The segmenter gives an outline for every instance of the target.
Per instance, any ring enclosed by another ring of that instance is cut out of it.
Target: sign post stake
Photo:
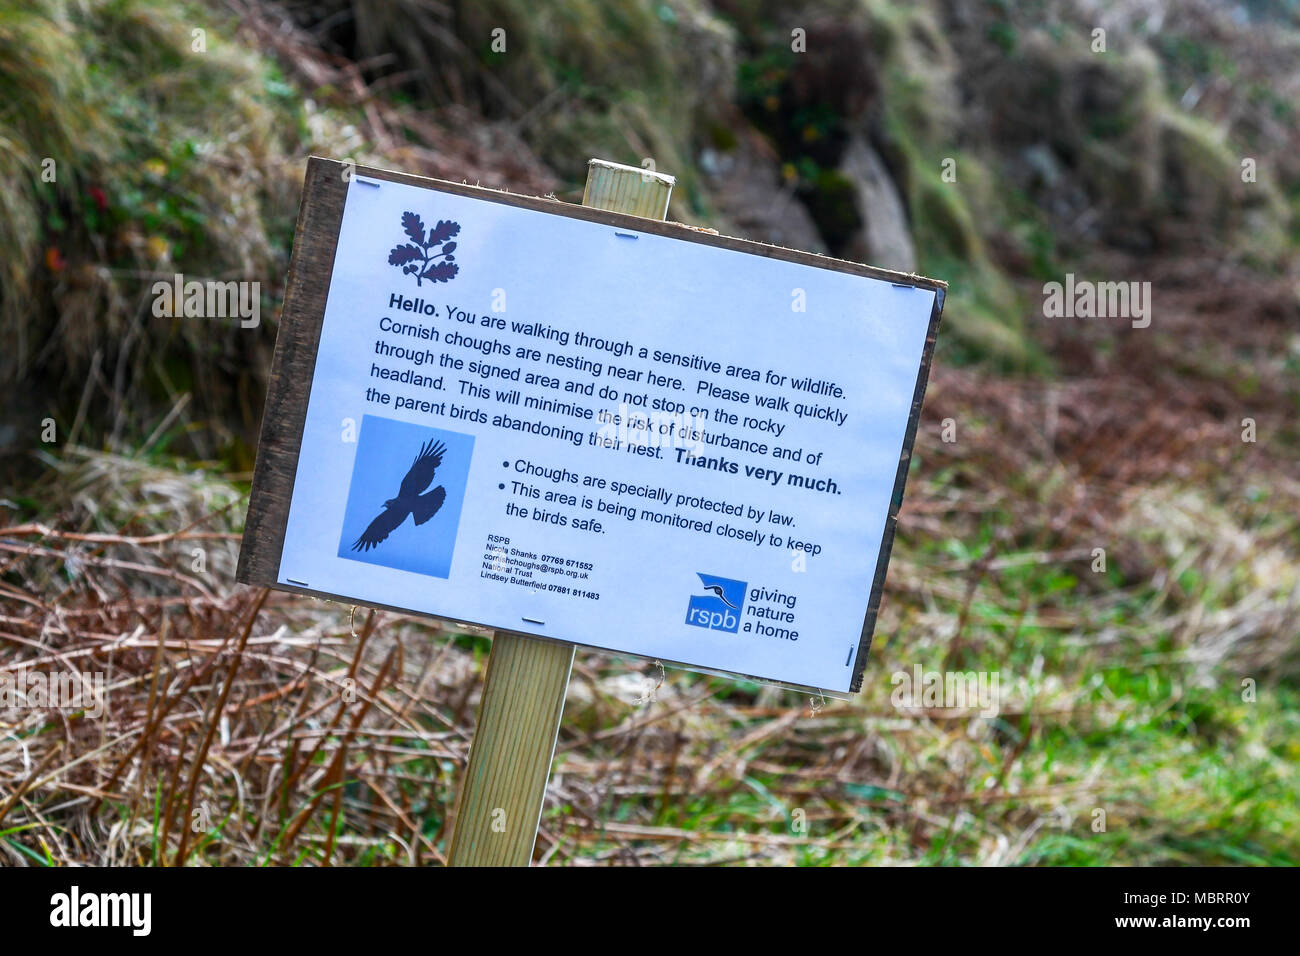
[[[451,866],[528,866],[531,860],[576,646],[500,631],[494,637],[486,670],[477,723],[453,821],[448,861]],[[665,219],[674,178],[651,171],[592,159],[590,163],[582,205],[661,220]]]

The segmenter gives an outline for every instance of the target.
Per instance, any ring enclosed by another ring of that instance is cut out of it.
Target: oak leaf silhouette
[[[447,240],[459,234],[461,228],[458,222],[441,220],[427,234],[422,220],[418,214],[407,210],[401,217],[402,228],[411,241],[397,245],[389,253],[388,264],[401,268],[404,274],[416,276],[418,286],[426,279],[435,282],[448,282],[460,271],[453,254],[458,244]]]

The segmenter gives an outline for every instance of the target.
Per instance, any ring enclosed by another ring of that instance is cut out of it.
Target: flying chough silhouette
[[[420,494],[432,481],[436,470],[441,464],[446,448],[440,441],[436,444],[431,440],[424,444],[402,481],[397,497],[385,500],[384,509],[369,525],[353,545],[352,550],[366,551],[377,546],[402,524],[409,513],[417,526],[425,523],[441,508],[446,496],[445,488],[441,485],[424,494]]]

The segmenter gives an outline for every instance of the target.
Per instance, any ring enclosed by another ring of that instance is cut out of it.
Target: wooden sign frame
[[[449,619],[405,608],[380,605],[279,580],[279,570],[334,260],[350,178],[393,182],[706,245],[934,291],[935,297],[857,655],[849,693],[860,690],[886,574],[947,287],[944,282],[718,234],[679,223],[666,222],[584,206],[374,168],[313,156],[308,161],[267,393],[248,511],[236,575],[239,582],[349,603],[361,603],[403,613],[443,620]],[[488,623],[454,621],[479,633],[499,630]],[[554,635],[513,631],[542,640],[569,642]]]

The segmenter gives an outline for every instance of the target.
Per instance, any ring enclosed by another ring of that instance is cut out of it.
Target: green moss
[[[600,155],[637,164],[649,156],[658,168],[677,175],[681,187],[674,196],[689,195],[695,174],[692,148],[705,104],[720,92],[700,86],[700,67],[715,55],[708,14],[693,0],[635,0],[619,4],[574,0],[538,5],[527,0],[488,0],[460,8],[456,32],[462,37],[489,37],[496,28],[505,29],[509,54],[481,59],[494,78],[493,88],[528,90],[530,103],[557,96],[565,109],[539,112],[528,124],[524,133],[543,160],[574,182],[581,183],[589,157]],[[371,19],[374,49],[401,49],[408,68],[436,75],[432,37],[418,45],[402,39],[408,25],[368,7],[363,15]],[[443,91],[426,89],[425,100],[436,105]]]
[[[997,22],[989,25],[987,32],[988,39],[1005,53],[1013,53],[1017,47],[1018,35],[1014,26],[1004,22]]]
[[[710,144],[715,148],[723,152],[732,152],[738,145],[738,139],[734,130],[727,126],[717,122],[711,122],[708,127],[708,136]]]
[[[51,407],[71,419],[83,395],[86,371],[97,354],[102,368],[129,370],[108,398],[118,404],[89,419],[81,439],[93,443],[103,422],[120,415],[135,427],[157,419],[155,402],[169,409],[183,390],[193,396],[186,415],[207,422],[219,436],[237,419],[254,417],[244,396],[260,391],[263,363],[256,358],[274,332],[269,321],[256,331],[234,330],[207,321],[158,319],[150,313],[150,281],[173,273],[260,281],[269,294],[283,275],[298,197],[305,118],[300,96],[288,87],[278,66],[233,42],[233,25],[220,16],[159,0],[100,0],[72,5],[46,0],[18,4],[0,0],[0,96],[11,108],[0,110],[0,173],[8,170],[14,188],[1,194],[0,239],[9,273],[0,284],[0,325],[13,347],[0,352],[0,378],[22,373],[24,382],[49,396]],[[57,181],[40,182],[41,159],[55,161]],[[194,49],[196,24],[202,25],[206,49]]]
[[[990,224],[1002,205],[994,178],[975,156],[958,151],[951,141],[952,131],[936,108],[926,81],[904,66],[903,57],[919,58],[918,51],[900,52],[900,59],[886,65],[883,125],[886,135],[883,147],[908,210],[921,272],[950,282],[940,351],[946,360],[960,363],[987,362],[1007,370],[1042,370],[1046,360],[1026,336],[1021,319],[1021,305],[1009,280],[988,257],[979,223]],[[956,183],[943,180],[944,160],[955,159]]]
[[[966,205],[952,184],[940,182],[934,175],[918,181],[914,229],[917,241],[938,253],[945,253],[964,260],[976,259],[980,254],[980,241]]]
[[[822,237],[833,254],[843,249],[863,223],[857,208],[856,188],[850,179],[836,170],[818,170],[810,182],[801,188],[800,193]]]
[[[943,360],[957,364],[984,364],[1006,372],[1042,374],[1050,371],[1050,362],[1025,334],[1023,318],[1026,309],[1012,286],[988,264],[972,267],[962,260],[927,257],[923,271],[942,277],[949,282],[949,292],[944,311],[943,332],[939,339],[940,354]]]
[[[1167,109],[1160,117],[1160,137],[1163,165],[1161,205],[1167,214],[1204,223],[1214,228],[1226,228],[1235,214],[1235,200],[1242,191],[1238,160],[1226,146],[1214,127],[1182,112]]]

